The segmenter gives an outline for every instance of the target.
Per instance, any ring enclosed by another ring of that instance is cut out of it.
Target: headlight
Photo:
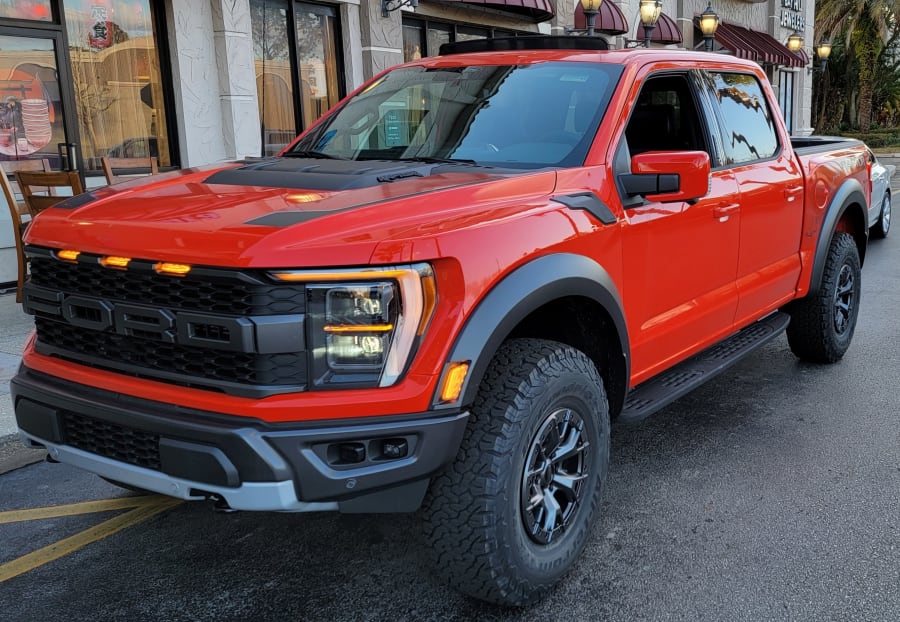
[[[307,294],[306,336],[309,352],[311,387],[391,386],[404,372],[435,307],[436,297],[433,270],[426,264],[357,270],[309,271],[304,270],[271,272],[271,276],[279,280],[305,283]]]

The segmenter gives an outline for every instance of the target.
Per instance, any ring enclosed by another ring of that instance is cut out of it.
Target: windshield
[[[621,66],[567,62],[550,62],[525,66],[485,66],[430,68],[418,66],[399,68],[388,73],[337,109],[285,155],[299,157],[326,157],[356,160],[456,160],[480,165],[519,168],[541,168],[551,166],[574,166],[582,163],[608,103],[614,85],[621,72]]]

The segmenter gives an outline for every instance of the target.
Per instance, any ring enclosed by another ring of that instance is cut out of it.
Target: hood
[[[135,258],[242,267],[366,264],[379,241],[438,218],[445,211],[463,207],[475,209],[512,196],[549,194],[554,188],[555,173],[495,169],[459,163],[423,162],[317,160],[302,158],[274,158],[225,166],[190,169],[95,190],[67,200],[42,213],[26,233],[26,243],[57,248],[70,248],[90,253],[122,255]]]

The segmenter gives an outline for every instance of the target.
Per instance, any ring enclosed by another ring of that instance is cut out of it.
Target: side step
[[[630,424],[638,422],[656,412],[731,366],[784,331],[790,320],[790,316],[782,312],[775,312],[670,369],[646,381],[633,389],[627,397],[623,411],[615,421]]]

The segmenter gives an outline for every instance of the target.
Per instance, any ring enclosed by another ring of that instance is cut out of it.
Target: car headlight
[[[436,287],[432,269],[427,263],[414,265],[326,271],[297,270],[269,272],[277,280],[305,283],[307,295],[306,336],[310,358],[310,380],[312,388],[383,386],[392,386],[405,371],[417,344],[431,317],[436,303]]]

